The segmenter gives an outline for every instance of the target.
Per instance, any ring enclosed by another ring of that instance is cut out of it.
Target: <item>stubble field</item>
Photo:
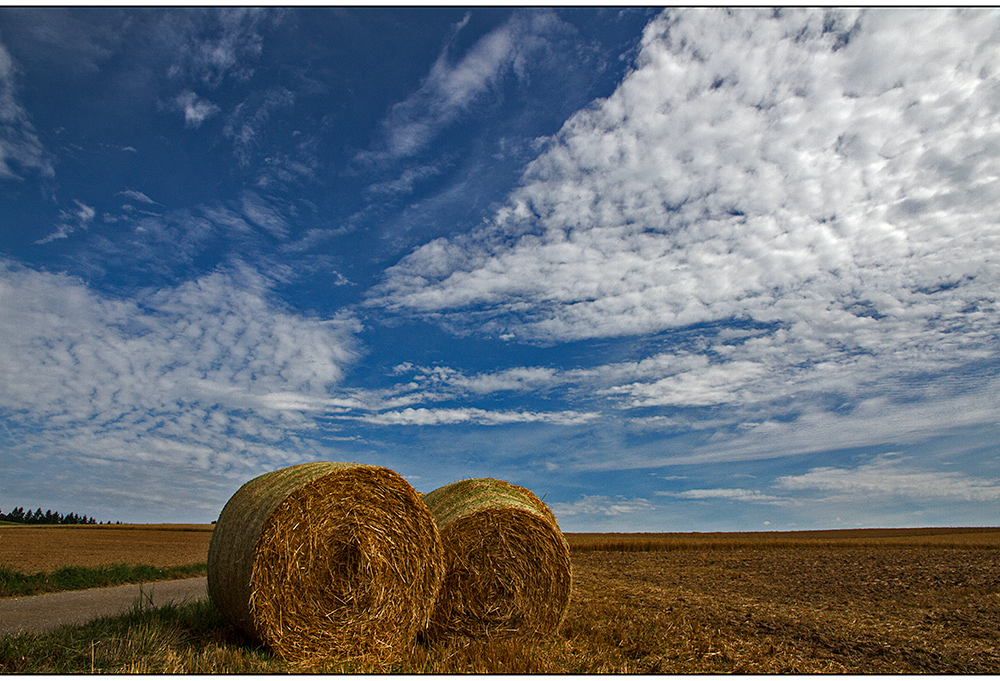
[[[973,542],[969,536],[954,544],[912,536],[910,542],[880,543],[859,535],[855,544],[843,537],[829,543],[787,542],[689,547],[657,552],[579,552],[574,555],[575,602],[561,634],[566,639],[598,644],[616,671],[638,672],[847,673],[1000,673],[1000,546],[982,540],[998,541],[997,534],[983,535]]]
[[[76,526],[8,525],[0,526],[0,564],[22,572],[49,572],[68,565],[83,567],[100,567],[113,564],[143,564],[161,568],[166,568],[205,562],[213,526],[209,525],[86,525]]]
[[[568,534],[573,564],[573,592],[566,620],[553,636],[534,641],[462,640],[415,645],[392,668],[345,667],[356,671],[543,673],[1000,673],[1000,528],[949,529],[727,534]],[[83,627],[61,634],[22,636],[0,642],[0,672],[70,671],[213,672],[237,673],[295,671],[228,626],[208,604],[195,604],[165,613],[134,613],[109,633],[108,626]],[[204,551],[210,533],[176,532],[190,551]],[[102,529],[40,528],[99,533]],[[118,533],[123,542],[143,535]],[[8,561],[0,548],[0,564]]]

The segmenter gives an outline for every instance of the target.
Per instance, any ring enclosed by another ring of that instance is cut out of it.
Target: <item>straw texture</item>
[[[525,637],[554,632],[561,623],[568,605],[571,586],[571,568],[568,547],[551,510],[529,490],[500,480],[482,478],[461,481],[439,488],[423,497],[438,526],[445,554],[445,576],[428,632],[431,637],[457,634],[475,637]]]
[[[391,660],[426,626],[443,578],[442,546],[433,518],[415,490],[399,474],[380,466],[315,461],[275,471],[246,482],[229,500],[218,519],[208,551],[208,595],[228,620],[287,660],[357,657]]]

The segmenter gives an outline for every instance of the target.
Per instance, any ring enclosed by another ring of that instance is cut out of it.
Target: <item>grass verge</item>
[[[330,660],[310,663],[287,663],[230,625],[207,599],[190,603],[152,608],[140,602],[124,615],[96,619],[88,624],[64,626],[47,633],[23,633],[0,638],[0,675],[29,674],[240,674],[320,673],[324,674],[449,673],[541,673],[553,671],[552,666],[543,662],[545,644],[497,640],[477,641],[459,638],[430,645],[415,642],[402,660],[390,665],[363,659]]]
[[[137,565],[115,564],[96,568],[72,566],[63,567],[51,572],[40,572],[32,574],[23,573],[4,566],[0,566],[0,597],[28,596],[42,593],[75,590],[194,577],[206,574],[207,566],[204,562],[190,565],[167,568],[159,568],[148,565]]]
[[[215,673],[222,671],[239,674],[283,671],[270,653],[249,641],[224,621],[210,602],[203,600],[185,604],[151,608],[139,602],[125,615],[99,618],[83,626],[64,626],[47,633],[27,633],[0,638],[0,674],[163,673]]]

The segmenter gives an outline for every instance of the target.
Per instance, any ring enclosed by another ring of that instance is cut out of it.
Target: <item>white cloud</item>
[[[490,426],[518,423],[544,423],[558,425],[582,425],[600,416],[596,413],[571,411],[543,412],[499,410],[489,410],[468,407],[456,408],[416,408],[408,407],[403,410],[364,414],[352,417],[365,422],[380,425],[410,425],[431,426],[467,423]]]
[[[249,259],[259,255],[272,238],[285,243],[291,229],[289,216],[295,209],[279,199],[248,190],[232,201],[198,206],[195,210],[181,209],[157,212],[126,205],[117,216],[103,215],[103,222],[119,221],[128,224],[130,231],[119,230],[111,240],[101,229],[94,232],[88,242],[87,262],[94,267],[110,267],[120,272],[131,270],[140,275],[143,283],[147,282],[149,273],[165,274],[172,282],[177,267],[187,266],[198,256],[222,247],[244,254]],[[126,190],[118,194],[147,206],[156,204],[141,192]],[[75,226],[71,221],[55,234],[67,233]],[[271,268],[271,274],[284,267],[278,264]]]
[[[119,192],[118,195],[124,196],[127,199],[139,203],[154,205],[157,203],[144,193],[142,192],[130,189]]]
[[[997,28],[974,14],[876,11],[863,14],[847,46],[834,50],[855,20],[835,13],[788,11],[779,20],[749,9],[728,14],[699,10],[668,13],[648,26],[636,69],[611,97],[571,118],[546,152],[527,168],[523,185],[489,226],[475,235],[429,243],[395,267],[376,301],[398,310],[456,312],[499,332],[512,329],[522,337],[557,340],[644,333],[742,315],[770,321],[843,324],[834,314],[859,302],[894,317],[915,312],[914,290],[966,277],[991,278],[997,273],[986,252],[998,242],[991,207],[1000,193],[1000,155],[983,152],[1000,143],[996,76]],[[907,40],[899,61],[876,58],[886,31],[934,35],[934,40]],[[985,286],[962,290],[964,300],[983,298]]]
[[[206,11],[186,11],[182,14],[170,13],[165,15],[159,31],[165,41],[175,47],[176,58],[168,73],[175,77],[194,76],[210,87],[218,87],[228,75],[244,81],[254,73],[252,65],[263,52],[263,38],[260,31],[269,14],[265,8],[214,8]]]
[[[1000,480],[978,478],[959,472],[921,469],[908,465],[905,459],[888,453],[877,457],[869,463],[853,468],[817,467],[804,474],[784,476],[777,479],[775,484],[785,489],[796,491],[815,490],[826,493],[833,499],[874,498],[901,497],[915,501],[1000,502]]]
[[[17,98],[15,78],[17,71],[16,64],[3,44],[0,42],[0,180],[18,180],[23,178],[17,171],[31,171],[50,177],[54,175],[54,170],[49,156],[37,136],[27,113]]]
[[[60,210],[60,223],[57,228],[56,231],[35,242],[37,244],[46,244],[58,239],[65,239],[71,234],[79,230],[86,230],[93,220],[96,214],[94,208],[83,203],[78,200],[73,200],[77,207],[75,211]]]
[[[727,500],[772,505],[787,505],[793,502],[789,499],[766,494],[759,491],[737,488],[715,488],[713,489],[693,489],[680,492],[673,492],[657,491],[656,495],[691,500]]]
[[[200,98],[192,91],[186,90],[177,96],[174,101],[177,108],[183,113],[185,120],[185,126],[189,128],[197,128],[201,126],[204,121],[220,112],[220,108],[211,102]]]
[[[478,40],[459,60],[452,60],[449,45],[444,48],[417,91],[393,106],[383,124],[380,152],[362,154],[363,159],[399,159],[411,156],[421,151],[447,126],[468,112],[471,105],[488,92],[512,70],[516,75],[524,71],[526,61],[545,41],[544,35],[552,31],[559,20],[550,12],[517,12],[504,24]],[[401,186],[382,184],[380,189],[405,189],[417,177],[400,178]],[[456,27],[456,33],[466,24],[465,20]]]
[[[389,196],[397,194],[410,194],[417,183],[436,176],[440,174],[441,168],[430,165],[425,165],[414,168],[407,168],[396,178],[373,184],[367,187],[366,191],[377,196]]]
[[[705,406],[736,401],[739,391],[766,372],[766,368],[760,363],[735,361],[710,366],[707,358],[699,357],[701,366],[650,382],[637,383],[616,387],[608,391],[612,394],[623,393],[630,395],[629,406],[636,407],[665,406]]]
[[[412,373],[412,381],[419,385],[426,385],[434,389],[443,390],[447,394],[468,393],[480,395],[503,391],[513,391],[522,392],[540,389],[567,380],[560,376],[564,373],[554,369],[538,367],[516,367],[495,372],[486,372],[469,376],[454,368],[442,366],[427,367],[407,365],[396,368],[398,373]]]
[[[916,394],[905,400],[879,396],[862,398],[850,408],[840,411],[809,403],[791,405],[801,410],[794,418],[778,409],[762,413],[735,413],[730,420],[741,425],[730,433],[720,429],[704,446],[680,456],[663,458],[661,462],[680,463],[702,463],[769,458],[791,454],[811,453],[868,446],[881,443],[915,444],[943,434],[986,428],[995,428],[1000,421],[997,405],[1000,398],[1000,381],[995,378],[981,381],[957,380],[958,386],[943,385],[937,390],[924,395]],[[720,427],[723,423],[685,424],[685,426]]]
[[[253,95],[247,100],[238,105],[229,116],[223,130],[224,137],[232,140],[235,157],[242,166],[247,166],[260,143],[260,138],[264,127],[275,112],[294,105],[295,95],[289,90],[282,87],[272,87],[261,95]]]
[[[918,409],[937,426],[956,416],[961,392],[989,391],[981,367],[996,359],[1000,236],[995,214],[1000,194],[1000,26],[987,10],[765,11],[695,10],[667,11],[647,27],[636,66],[613,95],[574,115],[524,173],[522,184],[488,223],[470,233],[425,244],[392,268],[367,303],[395,314],[425,315],[452,328],[543,343],[670,332],[691,340],[693,347],[645,359],[643,368],[620,365],[537,374],[534,385],[589,383],[630,408],[727,405],[748,409],[736,418],[768,419],[750,408],[813,395],[849,395],[861,419],[872,400],[899,414],[916,413],[914,405],[896,406],[894,401],[922,387],[927,376],[956,388],[945,400]],[[454,388],[501,389],[502,373],[440,380]],[[844,424],[843,417],[818,410],[797,425]],[[980,424],[997,416],[988,403],[970,412]],[[723,328],[735,319],[746,329]]]
[[[103,297],[74,278],[0,263],[0,381],[4,386],[0,400],[0,416],[17,447],[35,457],[84,456],[99,460],[193,463],[203,468],[222,469],[239,462],[261,462],[277,455],[281,461],[309,449],[304,443],[315,426],[303,411],[334,389],[355,357],[350,332],[337,324],[295,316],[272,304],[266,280],[245,267],[210,274],[171,289],[145,293],[131,300]]]
[[[647,513],[655,510],[655,506],[646,499],[642,498],[632,498],[628,499],[622,496],[610,497],[602,495],[585,495],[576,501],[572,502],[555,502],[550,504],[550,508],[558,518],[573,516],[599,516],[612,517],[626,515]]]
[[[277,209],[255,192],[245,191],[241,197],[241,207],[244,217],[255,225],[268,232],[273,236],[279,238],[287,237],[289,228],[286,220]]]

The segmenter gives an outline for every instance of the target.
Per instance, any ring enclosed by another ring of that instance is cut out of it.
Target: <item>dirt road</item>
[[[146,583],[142,585],[128,585],[106,588],[64,592],[25,597],[0,599],[0,637],[23,632],[35,632],[46,631],[68,624],[83,624],[98,617],[121,614],[137,603],[158,607],[163,605],[203,599],[207,597],[207,577]]]

